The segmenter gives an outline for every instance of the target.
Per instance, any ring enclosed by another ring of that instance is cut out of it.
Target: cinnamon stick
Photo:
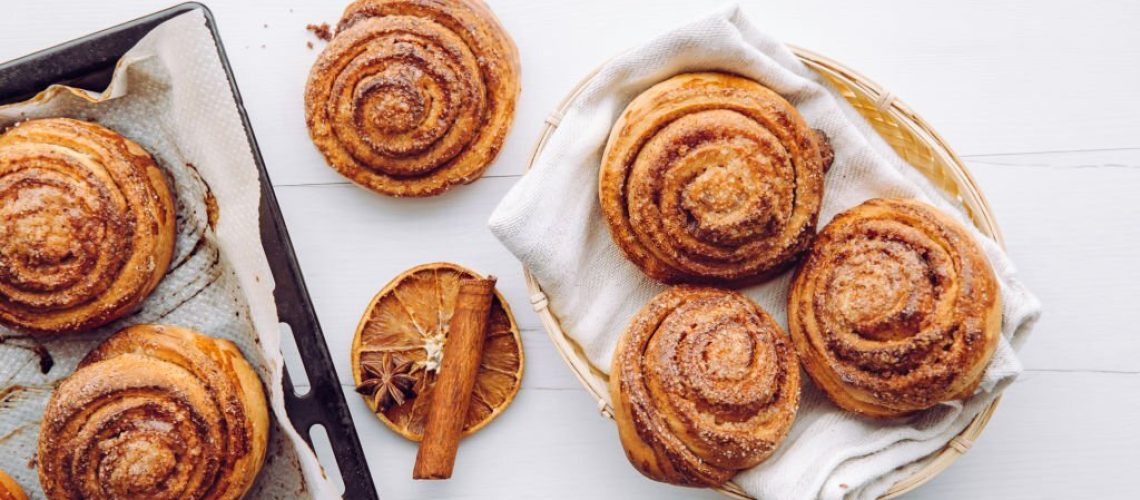
[[[435,384],[424,430],[413,473],[413,479],[446,479],[451,477],[460,439],[481,360],[496,279],[492,276],[485,279],[465,279],[460,282],[456,308],[451,320],[445,344],[439,374]]]

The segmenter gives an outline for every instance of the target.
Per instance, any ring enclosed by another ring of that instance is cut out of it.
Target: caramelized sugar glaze
[[[794,107],[780,96],[750,79],[719,73],[681,74],[654,86],[633,100],[614,126],[603,156],[599,179],[600,203],[616,244],[650,277],[666,283],[693,282],[735,285],[764,280],[785,269],[808,247],[814,234],[823,191],[823,175],[831,160],[831,150],[823,134],[810,128]]]
[[[313,141],[333,168],[359,185],[391,196],[429,196],[479,178],[500,150],[511,125],[520,88],[518,51],[488,7],[478,0],[359,0],[347,8],[330,43],[322,52],[311,70],[305,94],[306,119]]]
[[[630,462],[650,479],[688,486],[717,486],[729,480],[736,472],[758,465],[775,451],[793,423],[798,404],[800,387],[798,364],[793,346],[784,331],[763,310],[744,295],[732,291],[684,285],[672,288],[656,296],[637,314],[623,336],[613,359],[610,384],[620,436]]]
[[[129,312],[153,290],[165,273],[174,250],[175,217],[172,193],[165,177],[150,155],[137,144],[99,125],[71,119],[58,118],[28,121],[18,124],[0,136],[0,322],[20,329],[47,334],[75,332],[103,325]]]
[[[26,494],[17,482],[3,470],[0,470],[0,500],[27,500]]]
[[[41,483],[47,498],[151,498],[238,499],[250,488],[265,458],[268,435],[268,411],[260,380],[234,344],[173,326],[139,325],[118,332],[86,356],[75,372],[61,382],[48,403],[40,432],[37,461]]]
[[[1001,305],[998,283],[981,249],[961,225],[928,205],[908,200],[874,199],[840,214],[823,229],[795,277],[788,299],[789,326],[800,356],[809,374],[838,405],[848,410],[875,416],[901,415],[970,395],[978,384],[1000,337]]]

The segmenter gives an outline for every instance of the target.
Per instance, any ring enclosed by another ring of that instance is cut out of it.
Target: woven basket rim
[[[789,45],[793,53],[810,69],[824,76],[841,80],[874,100],[880,111],[889,115],[929,147],[949,169],[950,179],[959,190],[958,200],[962,202],[975,226],[1004,249],[1004,239],[989,203],[966,166],[936,131],[907,105],[881,86],[857,72],[834,60],[809,50]],[[598,401],[598,409],[602,416],[613,420],[613,409],[608,387],[608,377],[589,361],[581,347],[561,328],[559,319],[551,309],[540,284],[524,264],[523,269],[531,303],[560,356],[583,386]],[[943,448],[915,462],[926,462],[911,475],[896,482],[881,498],[885,500],[898,497],[917,488],[940,474],[969,449],[985,428],[1001,400],[1000,394],[970,422],[963,431],[947,442]],[[544,123],[543,130],[528,159],[526,171],[530,170],[569,107],[601,70],[603,63],[591,71],[574,86]],[[727,496],[744,500],[752,499],[745,491],[732,481],[715,490]]]

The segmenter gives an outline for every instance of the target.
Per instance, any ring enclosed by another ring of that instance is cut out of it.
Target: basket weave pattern
[[[1004,242],[989,205],[966,167],[936,132],[923,120],[890,93],[861,75],[832,60],[806,50],[793,47],[793,51],[807,67],[818,74],[853,107],[898,154],[952,199],[960,203],[978,229],[1004,247]],[[604,417],[612,419],[613,412],[608,389],[608,376],[589,362],[583,351],[563,330],[540,285],[529,271],[524,269],[532,304],[559,353],[578,379],[597,401],[599,411]],[[985,427],[1000,401],[1000,395],[961,432],[912,475],[896,483],[882,498],[887,499],[896,497],[912,490],[933,478],[966,452]],[[561,120],[564,111],[596,73],[591,73],[566,97],[555,112],[550,115],[528,163],[528,168],[532,166]],[[738,486],[731,482],[716,490],[731,497],[743,499],[751,498]]]

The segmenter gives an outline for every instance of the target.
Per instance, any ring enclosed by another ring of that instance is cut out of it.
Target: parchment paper
[[[27,102],[0,107],[0,126],[6,127],[21,120],[48,117],[70,117],[100,123],[139,143],[151,153],[172,179],[177,199],[177,244],[170,271],[137,311],[116,322],[88,333],[41,342],[0,326],[0,465],[34,498],[42,498],[34,460],[40,421],[48,398],[57,382],[72,373],[83,356],[99,342],[125,326],[142,323],[159,323],[185,326],[236,343],[264,381],[271,407],[272,419],[267,461],[249,498],[328,498],[338,496],[336,488],[325,477],[317,459],[290,424],[284,409],[279,323],[272,292],[275,285],[260,241],[258,172],[213,39],[199,10],[162,23],[119,60],[111,85],[101,94],[59,86],[51,87]],[[44,350],[53,363],[46,372]]]

